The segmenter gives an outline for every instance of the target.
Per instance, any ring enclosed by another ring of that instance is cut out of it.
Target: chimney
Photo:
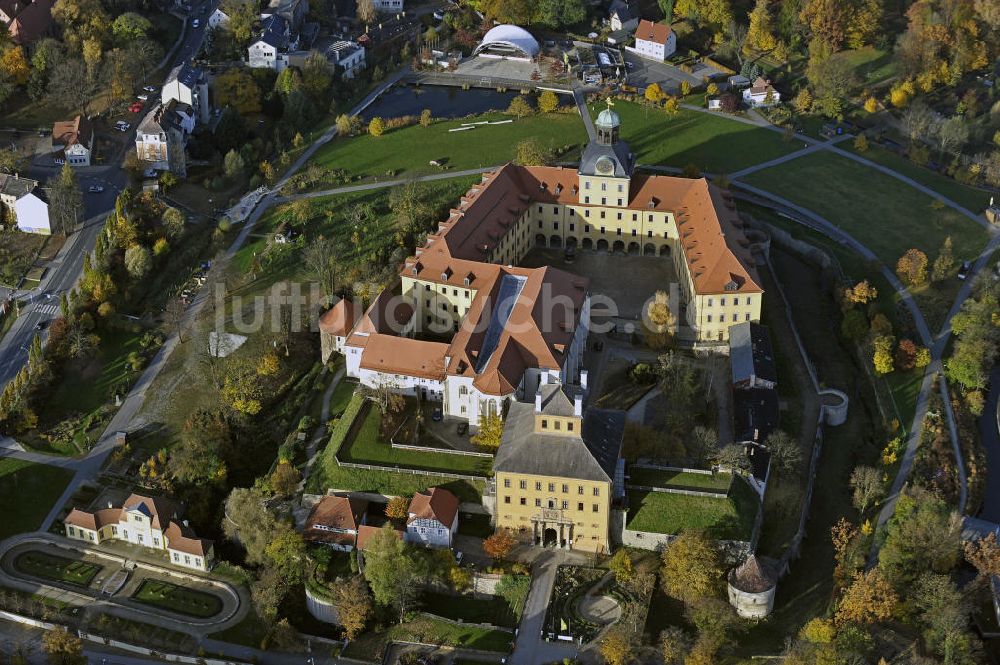
[[[541,413],[542,409],[542,395],[540,390],[536,392],[535,399],[535,413]]]
[[[585,392],[588,388],[588,376],[589,374],[587,369],[580,369],[580,385]]]
[[[111,501],[109,500],[107,503],[107,505],[108,509],[114,508],[113,507],[113,505]]]
[[[583,397],[581,393],[576,393],[574,400],[574,415],[577,417],[582,417],[582,407]]]

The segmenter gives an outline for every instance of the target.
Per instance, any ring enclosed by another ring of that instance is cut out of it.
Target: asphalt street
[[[59,296],[73,288],[81,274],[84,255],[92,251],[106,215],[113,209],[116,196],[126,186],[127,176],[119,164],[79,168],[77,173],[84,199],[84,224],[68,238],[65,246],[50,264],[39,287],[31,291],[15,291],[0,286],[0,300],[14,295],[27,301],[22,308],[22,312],[11,329],[0,341],[0,387],[12,379],[26,361],[32,339],[37,333],[45,336],[48,323],[59,316]],[[200,49],[206,33],[207,20],[217,4],[217,0],[207,0],[194,5],[186,21],[183,39],[168,64],[154,74],[156,84],[160,85],[173,67],[187,60]],[[61,168],[54,165],[34,165],[30,171],[30,176],[44,182],[56,176]],[[129,142],[122,154],[127,154],[135,131],[134,125],[129,132]],[[101,186],[104,191],[92,193],[88,190],[95,185]],[[199,20],[199,26],[194,28],[193,19]]]

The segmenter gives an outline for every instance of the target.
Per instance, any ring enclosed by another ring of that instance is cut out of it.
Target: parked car
[[[145,93],[144,93],[137,95],[137,99],[144,102],[148,100],[149,99],[149,95]]]
[[[199,28],[200,26],[200,20],[196,18],[192,20],[192,27],[195,28]]]
[[[142,111],[144,107],[144,105],[141,101],[137,101],[132,103],[129,107],[129,111],[133,113],[138,113]]]
[[[38,331],[44,330],[47,326],[49,321],[45,320],[40,320],[35,326],[35,330],[40,330]]]
[[[100,185],[91,185],[88,189],[89,194],[90,193],[101,193],[104,191],[104,187]]]
[[[967,261],[964,261],[958,272],[957,276],[959,280],[965,280],[971,270],[971,263]]]
[[[65,164],[65,160],[61,158],[55,158],[54,157],[53,162],[56,166],[61,166]]]
[[[150,93],[154,93],[157,91],[157,87],[152,85],[148,85],[143,87],[143,91]]]
[[[118,131],[124,132],[129,131],[131,124],[125,121],[119,121],[115,123],[115,127]]]
[[[441,408],[435,408],[432,413],[432,421],[439,422],[443,420],[443,413]]]
[[[457,429],[457,433],[459,436],[463,436],[467,434],[468,430],[468,423],[463,422],[458,424]]]

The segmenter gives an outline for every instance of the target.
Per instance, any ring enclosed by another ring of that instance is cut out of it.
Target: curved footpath
[[[55,535],[34,533],[14,536],[0,543],[0,582],[4,586],[62,601],[72,605],[87,608],[101,608],[102,612],[126,619],[138,620],[172,630],[197,635],[213,633],[235,626],[245,618],[251,606],[249,595],[245,590],[211,577],[168,566],[141,555],[125,555],[94,547],[89,547],[84,543]],[[181,585],[192,584],[210,587],[215,591],[203,590],[217,596],[222,602],[222,608],[217,616],[206,618],[194,617],[134,601],[129,597],[106,596],[99,591],[87,588],[79,588],[26,574],[16,570],[14,562],[18,556],[32,551],[55,553],[52,549],[58,549],[67,554],[107,560],[109,569],[115,565],[122,569],[128,561],[136,564],[131,578],[171,581]]]

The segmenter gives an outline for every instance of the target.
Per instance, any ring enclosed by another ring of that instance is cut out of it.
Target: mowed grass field
[[[499,113],[489,113],[477,117],[436,122],[425,128],[418,125],[387,131],[379,138],[366,134],[349,138],[337,138],[319,150],[311,160],[326,168],[343,170],[353,176],[365,179],[403,177],[442,172],[442,167],[449,170],[460,170],[498,165],[508,162],[514,157],[516,145],[524,139],[533,138],[546,147],[554,149],[570,145],[580,149],[587,142],[587,134],[581,118],[575,113],[538,114],[519,119]],[[465,131],[448,131],[470,122],[511,120],[511,124],[483,125]],[[563,158],[576,160],[575,153],[568,153]],[[441,166],[430,165],[431,160],[437,161]]]
[[[980,214],[989,204],[990,196],[988,192],[958,182],[951,178],[915,164],[904,157],[889,150],[873,145],[866,152],[860,152],[854,148],[850,141],[837,146],[856,154],[863,158],[889,168],[935,191],[961,205],[974,214]]]
[[[715,173],[730,173],[755,164],[773,159],[793,151],[799,144],[786,142],[780,133],[738,121],[725,116],[683,109],[673,117],[658,109],[632,102],[616,101],[613,110],[621,117],[621,138],[628,143],[639,165],[662,165],[682,168],[692,163],[704,171]],[[594,117],[605,106],[591,104],[591,112]]]
[[[0,540],[16,534],[34,531],[40,527],[43,520],[53,505],[61,495],[73,475],[72,471],[58,467],[9,458],[2,458],[0,462],[0,515],[4,516],[0,521]]]
[[[631,530],[670,534],[674,534],[691,529],[704,529],[714,538],[722,540],[750,540],[759,502],[756,494],[744,480],[737,480],[733,484],[728,497],[715,498],[660,492],[629,491],[630,504],[626,527]]]
[[[894,268],[899,257],[910,248],[921,249],[933,262],[945,237],[951,236],[956,258],[967,259],[978,255],[988,238],[983,228],[951,208],[933,209],[931,197],[894,178],[843,157],[820,151],[749,175],[743,180],[749,184],[775,194],[810,209],[843,229],[869,248],[890,268]]]

